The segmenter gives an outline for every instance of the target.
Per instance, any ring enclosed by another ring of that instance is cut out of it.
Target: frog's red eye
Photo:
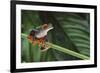
[[[43,26],[43,29],[47,29],[48,27],[47,23],[46,25],[45,23]]]
[[[36,32],[32,31],[30,33],[31,36],[35,34],[34,33]]]

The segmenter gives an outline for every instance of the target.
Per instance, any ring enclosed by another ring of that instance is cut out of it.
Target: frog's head
[[[48,32],[50,30],[54,28],[52,25],[53,24],[45,24],[42,26],[43,30],[44,30]]]

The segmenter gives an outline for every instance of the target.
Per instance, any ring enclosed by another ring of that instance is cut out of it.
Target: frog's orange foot
[[[49,49],[50,47],[47,45],[46,45],[44,40],[42,39],[35,39],[33,40],[32,36],[28,36],[27,38],[29,41],[29,42],[33,44],[34,47],[37,43],[40,48],[41,45],[41,51],[43,52]]]
[[[50,46],[45,44],[44,47],[41,48],[41,50],[42,52],[47,51],[50,47]]]

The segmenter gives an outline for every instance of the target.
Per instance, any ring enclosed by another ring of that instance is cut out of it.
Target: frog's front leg
[[[42,52],[46,51],[51,47],[45,43],[48,42],[48,37],[46,36],[45,35],[42,47]]]

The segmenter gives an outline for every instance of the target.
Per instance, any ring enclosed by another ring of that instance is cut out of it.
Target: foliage
[[[21,14],[22,19],[21,26],[21,33],[28,35],[31,29],[35,28],[45,23],[51,23],[53,26],[55,28],[48,33],[48,38],[49,42],[54,43],[52,44],[50,49],[44,52],[40,52],[40,47],[36,46],[34,46],[30,43],[28,42],[27,38],[26,38],[22,36],[21,40],[22,46],[21,50],[22,62],[31,62],[48,61],[53,61],[74,60],[80,60],[85,58],[80,58],[75,56],[74,57],[72,52],[72,55],[64,52],[58,49],[61,49],[63,46],[66,51],[68,47],[68,50],[70,50],[74,52],[82,54],[87,56],[87,59],[90,55],[90,31],[89,18],[89,14],[87,13],[79,13],[63,12],[52,12],[36,11],[26,10],[22,10],[22,16]],[[55,45],[53,47],[53,44],[59,45],[58,46],[60,47],[55,47]]]

